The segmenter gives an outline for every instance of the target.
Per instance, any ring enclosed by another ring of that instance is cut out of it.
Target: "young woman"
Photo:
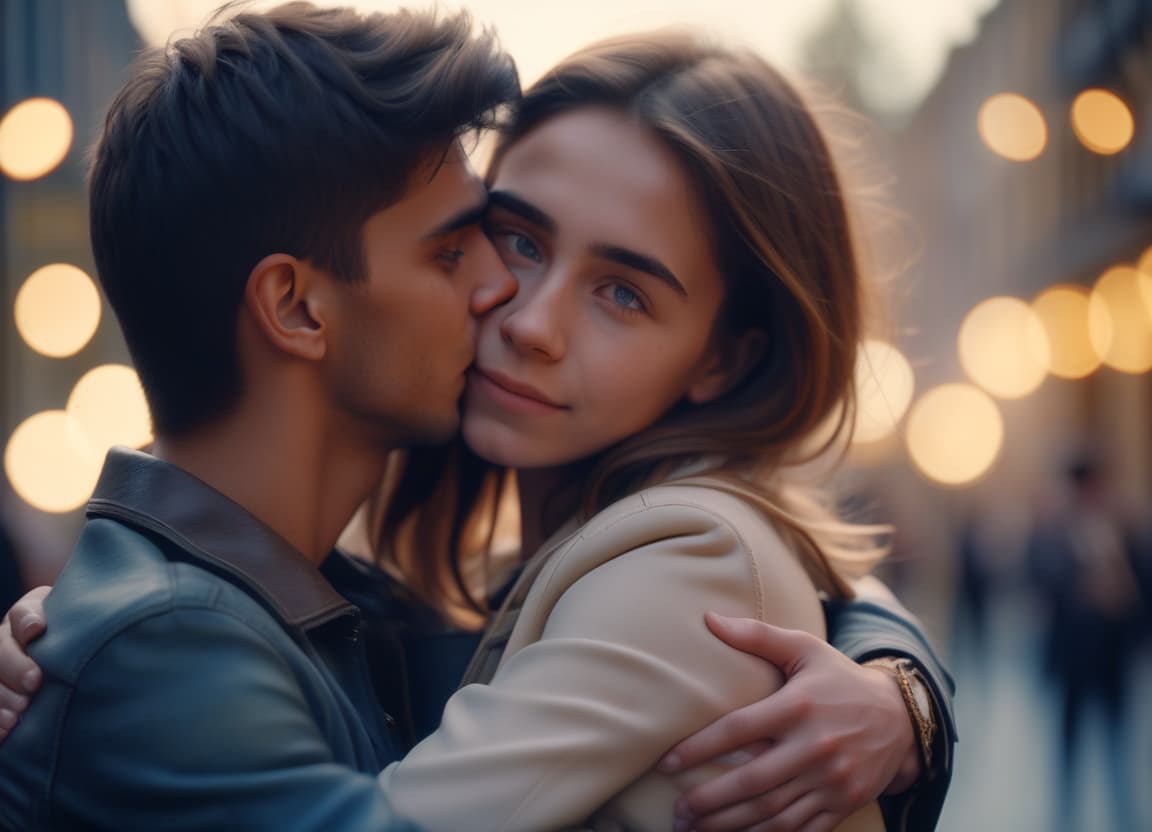
[[[469,601],[468,575],[491,541],[503,480],[514,469],[520,505],[522,551],[531,552],[464,678],[468,684],[447,703],[441,728],[382,776],[401,813],[426,828],[544,829],[589,821],[595,828],[670,829],[678,790],[705,775],[706,769],[664,775],[653,768],[676,739],[774,691],[781,681],[741,654],[717,652],[703,617],[709,609],[824,635],[820,598],[851,598],[850,578],[864,574],[878,555],[868,535],[838,522],[792,482],[790,467],[826,447],[821,431],[837,435],[850,423],[856,348],[864,333],[864,293],[843,194],[830,154],[806,104],[780,75],[755,55],[716,48],[687,35],[663,33],[601,43],[570,57],[529,90],[493,159],[489,234],[520,285],[516,297],[483,320],[464,410],[465,450],[410,456],[377,506],[378,545],[432,597]],[[443,793],[468,770],[468,787],[449,803]],[[874,805],[852,820],[879,829]],[[792,821],[820,823],[800,804]]]
[[[840,185],[821,135],[804,103],[770,67],[752,55],[715,49],[686,36],[662,34],[600,44],[570,58],[529,91],[492,164],[490,235],[521,284],[517,298],[485,319],[466,402],[463,447],[412,455],[389,481],[375,513],[378,547],[433,606],[483,606],[466,576],[482,571],[503,481],[516,469],[524,552],[531,553],[466,675],[467,686],[446,706],[442,727],[381,779],[400,812],[427,829],[546,829],[587,822],[598,828],[672,828],[675,795],[718,767],[659,774],[652,769],[669,746],[724,714],[770,695],[781,683],[761,662],[716,644],[703,623],[705,611],[719,611],[824,635],[820,598],[851,598],[848,577],[863,573],[877,556],[865,536],[835,521],[789,481],[789,467],[808,455],[819,427],[848,425],[856,345],[862,334],[862,288]],[[828,829],[829,814],[800,778],[782,785],[780,828]],[[406,667],[418,691],[451,662]],[[357,574],[333,583],[359,589],[353,600],[373,606],[368,576]],[[709,828],[736,828],[737,817],[720,815]],[[872,805],[859,820],[877,827]],[[413,721],[434,722],[437,708]]]

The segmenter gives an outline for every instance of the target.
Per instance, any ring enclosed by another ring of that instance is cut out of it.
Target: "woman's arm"
[[[673,777],[650,771],[674,741],[702,727],[717,716],[757,700],[780,687],[780,673],[738,651],[718,650],[703,615],[712,609],[822,632],[824,623],[815,591],[792,555],[762,520],[757,523],[759,539],[749,541],[712,515],[680,506],[646,510],[611,527],[611,534],[580,536],[569,550],[557,553],[535,582],[512,635],[510,651],[490,685],[468,685],[449,702],[441,728],[381,778],[392,802],[406,819],[424,828],[549,829],[582,822],[611,800],[613,816],[636,828],[671,829],[677,787],[692,781],[699,771]],[[452,783],[457,799],[448,804],[442,796]],[[617,794],[642,779],[636,789]]]
[[[939,816],[950,778],[955,733],[952,712],[953,683],[913,618],[882,585],[875,581],[856,601],[825,604],[831,641],[844,655],[820,640],[747,621],[713,629],[724,641],[782,667],[788,680],[782,691],[722,719],[674,748],[664,766],[688,765],[756,743],[760,750],[746,764],[688,792],[679,809],[702,832],[737,829],[770,817],[776,820],[824,815],[831,820],[853,804],[849,798],[872,798],[880,793],[890,829],[932,828]],[[909,659],[915,669],[913,684],[923,686],[921,701],[935,724],[929,764],[925,769],[917,729],[891,669],[873,662],[885,659]],[[785,828],[823,829],[798,822]],[[822,812],[812,812],[815,804],[823,804]]]
[[[0,742],[6,737],[28,704],[28,698],[40,687],[41,673],[39,668],[26,653],[27,645],[45,630],[45,620],[43,609],[43,600],[51,589],[45,586],[32,589],[16,602],[0,623]]]

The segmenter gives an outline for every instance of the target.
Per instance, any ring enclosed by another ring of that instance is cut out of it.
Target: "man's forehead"
[[[460,156],[445,161],[436,172],[430,186],[430,194],[433,198],[433,208],[425,237],[436,237],[479,222],[487,208],[488,192],[486,185],[473,169],[467,157]]]
[[[409,179],[409,184],[401,198],[383,211],[392,220],[416,231],[420,238],[430,238],[477,221],[487,205],[487,188],[464,154],[456,148],[432,157],[413,172]]]

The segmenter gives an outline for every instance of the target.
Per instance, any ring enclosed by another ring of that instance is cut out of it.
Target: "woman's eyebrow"
[[[494,190],[489,193],[489,205],[512,213],[550,233],[555,233],[558,224],[554,219],[538,207],[509,191],[503,190]]]
[[[602,243],[592,245],[589,250],[596,256],[616,262],[628,268],[644,272],[660,280],[682,296],[687,297],[686,289],[669,268],[656,258],[620,246]]]
[[[589,249],[593,255],[618,263],[624,267],[647,273],[660,280],[682,296],[687,297],[687,291],[671,270],[657,258],[614,244],[601,243],[591,245]],[[556,234],[558,225],[555,219],[535,205],[507,190],[494,190],[489,193],[489,206],[514,214],[551,234]]]

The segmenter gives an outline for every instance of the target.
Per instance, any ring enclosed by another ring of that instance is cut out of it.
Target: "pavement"
[[[1062,829],[1089,832],[1152,832],[1152,649],[1146,648],[1136,663],[1131,694],[1130,751],[1125,767],[1137,800],[1135,829],[1120,829],[1110,815],[1108,779],[1112,774],[1106,755],[1101,716],[1094,712],[1087,719],[1075,810],[1068,823],[1061,827],[1058,807],[1059,771],[1056,698],[1039,671],[1038,624],[1030,605],[1015,597],[1000,598],[991,609],[987,644],[981,649],[959,644],[948,661],[957,681],[958,743],[952,784],[938,831],[943,832],[1000,832],[1048,832]]]

